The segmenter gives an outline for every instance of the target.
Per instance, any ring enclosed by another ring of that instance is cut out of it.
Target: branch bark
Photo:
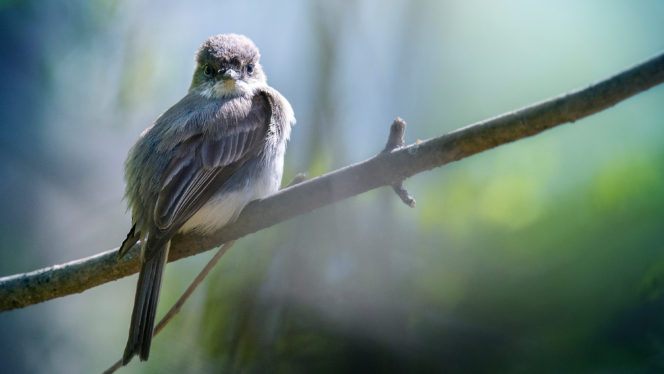
[[[442,136],[379,154],[374,157],[282,190],[273,196],[249,204],[235,222],[208,236],[202,236],[192,233],[174,236],[168,261],[173,261],[202,252],[318,208],[381,186],[397,185],[408,177],[519,139],[534,135],[561,124],[575,121],[598,112],[664,81],[664,52],[608,78],[581,89],[562,95],[458,129]],[[0,278],[0,311],[19,308],[74,293],[138,272],[137,245],[128,254],[119,262],[116,257],[117,248],[86,258],[26,273]]]

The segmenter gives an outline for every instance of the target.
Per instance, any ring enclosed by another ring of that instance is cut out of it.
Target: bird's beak
[[[223,69],[220,69],[219,72],[224,80],[228,80],[231,79],[236,80],[240,77],[240,73],[236,71],[232,68],[229,68],[224,71]]]

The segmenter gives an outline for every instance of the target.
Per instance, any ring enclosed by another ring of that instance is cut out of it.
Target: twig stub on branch
[[[393,122],[390,128],[390,131],[386,145],[382,152],[389,152],[393,150],[404,146],[405,142],[404,139],[406,124],[404,120],[399,117],[397,117]]]
[[[390,131],[386,145],[381,153],[388,153],[396,149],[403,147],[405,143],[404,139],[406,124],[404,120],[399,117],[397,117],[393,122],[390,128]],[[394,191],[405,204],[412,208],[415,206],[416,201],[403,186],[402,181],[400,181],[391,185]]]

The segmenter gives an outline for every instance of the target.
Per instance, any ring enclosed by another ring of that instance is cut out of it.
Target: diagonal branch
[[[470,125],[438,137],[380,154],[367,160],[287,188],[268,198],[250,203],[235,222],[208,236],[202,236],[191,233],[174,237],[169,258],[172,261],[199,253],[318,208],[381,186],[394,185],[413,175],[543,131],[564,123],[575,121],[598,112],[664,81],[664,52],[613,76],[584,88]],[[132,274],[138,270],[137,250],[133,248],[121,262],[116,259],[117,248],[90,257],[26,273],[0,278],[0,311],[18,308],[74,293]]]

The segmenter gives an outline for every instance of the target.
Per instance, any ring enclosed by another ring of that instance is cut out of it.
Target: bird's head
[[[258,86],[266,85],[266,78],[259,63],[260,55],[258,49],[250,39],[242,35],[232,34],[220,34],[208,38],[199,48],[196,55],[196,67],[190,89],[198,92],[202,95],[211,98],[233,97],[252,94]]]

